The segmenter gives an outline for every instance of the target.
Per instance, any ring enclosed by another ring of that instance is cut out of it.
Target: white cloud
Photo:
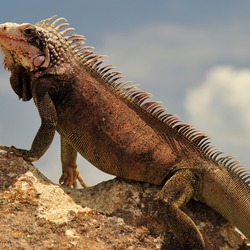
[[[236,147],[238,148],[234,151],[241,155],[244,151],[249,153],[250,147],[249,141],[250,133],[250,69],[238,69],[227,66],[221,66],[213,69],[207,74],[204,80],[200,85],[189,92],[186,101],[186,107],[189,117],[190,123],[209,133],[216,145],[221,145],[223,148]],[[247,160],[248,153],[241,157]]]
[[[157,84],[173,84],[189,87],[197,76],[219,61],[224,61],[236,63],[243,63],[247,61],[250,55],[249,48],[250,33],[242,32],[243,26],[228,23],[226,27],[222,24],[215,27],[211,26],[205,28],[200,26],[190,27],[175,25],[167,23],[153,23],[128,31],[123,31],[119,33],[109,34],[103,39],[102,48],[99,48],[100,53],[106,53],[111,57],[110,61],[116,65],[134,81],[143,79],[146,83]]]

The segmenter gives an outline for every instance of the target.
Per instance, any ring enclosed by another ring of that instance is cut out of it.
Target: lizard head
[[[5,23],[0,25],[0,46],[5,56],[4,61],[5,66],[10,70],[17,65],[21,66],[29,71],[34,71],[40,68],[48,68],[50,58],[46,54],[44,40],[41,36],[41,34],[35,25],[33,25],[26,23],[22,24],[10,23]]]
[[[60,18],[52,23],[50,22],[56,17],[54,16],[51,18],[45,19],[34,25],[27,23],[20,24],[7,22],[0,25],[0,51],[2,51],[4,56],[4,66],[11,72],[10,81],[12,88],[22,101],[29,101],[32,97],[31,88],[32,90],[31,77],[38,72],[38,75],[44,72],[48,68],[52,69],[54,65],[60,66],[62,62],[67,61],[70,56],[67,52],[71,53],[73,51],[70,47],[71,41],[67,41],[63,34],[58,31],[60,28],[69,25],[64,23],[56,27],[57,23],[66,19]],[[82,37],[78,36],[78,40],[84,39]],[[74,30],[71,28],[67,30]]]
[[[31,91],[32,88],[31,77],[36,77],[45,71],[52,72],[54,68],[58,73],[58,68],[64,63],[70,63],[74,55],[78,54],[77,58],[81,58],[85,56],[92,60],[87,62],[90,64],[96,63],[98,57],[93,57],[91,52],[89,52],[87,47],[85,47],[86,51],[85,53],[78,47],[84,44],[85,37],[77,34],[66,36],[64,35],[68,32],[74,30],[73,28],[67,28],[59,32],[60,29],[68,26],[68,24],[64,18],[59,18],[55,20],[55,15],[53,17],[43,20],[34,25],[27,23],[22,24],[12,23],[8,23],[0,24],[0,48],[4,55],[4,65],[11,73],[10,82],[13,89],[18,96],[24,101],[30,100],[32,98]]]
[[[38,30],[36,26],[26,23],[22,24],[10,23],[0,24],[0,48],[4,55],[4,67],[11,71],[11,75],[10,80],[11,85],[16,94],[24,101],[28,101],[32,98],[30,80],[30,72],[34,72],[38,70],[45,69],[49,66],[50,61],[50,57],[48,55],[47,49],[45,46],[44,39],[40,36],[41,31]]]

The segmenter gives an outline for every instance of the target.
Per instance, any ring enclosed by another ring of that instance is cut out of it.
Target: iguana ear
[[[30,76],[25,68],[21,66],[17,66],[13,68],[11,68],[11,70],[10,83],[14,91],[19,97],[21,99],[24,101],[29,101],[32,97],[30,81]]]

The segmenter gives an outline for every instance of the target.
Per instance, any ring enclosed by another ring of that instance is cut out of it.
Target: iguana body
[[[26,160],[33,161],[38,159],[46,152],[52,141],[56,130],[61,136],[63,174],[59,182],[65,185],[76,187],[76,178],[85,186],[79,174],[76,163],[77,152],[102,171],[128,179],[150,183],[163,186],[159,196],[159,201],[163,202],[169,224],[179,241],[185,249],[201,249],[205,247],[201,234],[193,222],[180,208],[192,198],[202,201],[220,213],[227,219],[241,230],[246,237],[250,239],[250,174],[229,157],[221,157],[219,152],[210,145],[207,137],[190,126],[181,122],[176,116],[165,113],[165,109],[157,102],[147,102],[149,94],[142,91],[135,86],[129,86],[120,80],[120,72],[113,72],[111,66],[101,66],[100,56],[93,55],[89,47],[81,47],[84,37],[77,35],[64,36],[71,28],[58,31],[68,25],[63,18],[58,19],[53,22],[54,17],[33,25],[27,24],[4,23],[0,27],[0,45],[5,55],[4,64],[11,72],[10,82],[17,95],[25,101],[33,99],[38,109],[42,123],[30,150],[10,148],[13,153],[23,156]]]

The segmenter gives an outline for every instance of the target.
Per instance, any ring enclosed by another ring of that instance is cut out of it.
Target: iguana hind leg
[[[62,171],[62,175],[59,180],[59,183],[66,186],[73,186],[76,190],[77,186],[77,180],[78,180],[83,188],[86,188],[87,186],[83,179],[80,175],[76,161],[77,157],[77,151],[69,144],[68,144],[66,140],[61,136],[61,153]]]
[[[164,207],[162,207],[166,213],[168,225],[169,225],[176,237],[181,244],[184,249],[200,250],[205,249],[205,245],[202,236],[197,227],[190,217],[179,208],[184,205],[193,197],[194,191],[194,185],[196,181],[195,177],[191,171],[187,169],[181,169],[176,172],[173,175],[165,184],[159,194],[160,204]]]

